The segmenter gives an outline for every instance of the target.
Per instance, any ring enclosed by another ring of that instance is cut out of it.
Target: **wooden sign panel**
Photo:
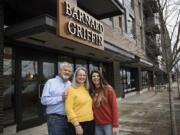
[[[58,1],[57,14],[57,35],[61,37],[75,41],[85,45],[88,45],[95,48],[103,50],[104,48],[103,44],[104,42],[104,27],[102,23],[98,20],[94,18],[84,11],[78,7],[73,3],[63,0],[56,0]]]

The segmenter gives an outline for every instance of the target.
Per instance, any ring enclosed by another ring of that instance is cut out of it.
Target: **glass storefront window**
[[[120,86],[122,90],[126,93],[132,91],[134,91],[135,90],[134,81],[135,80],[133,76],[132,77],[132,72],[131,68],[123,67],[121,67],[120,70],[119,74],[120,72]]]
[[[38,118],[40,114],[39,113],[39,91],[40,87],[46,80],[55,76],[57,65],[57,61],[53,63],[54,62],[48,62],[46,61],[42,62],[41,60],[32,58],[33,59],[28,59],[31,57],[18,57],[17,62],[18,66],[18,69],[16,69],[17,78],[16,79],[17,84],[16,88],[19,91],[15,92],[15,61],[13,57],[13,53],[12,48],[8,47],[5,47],[4,52],[3,64],[4,86],[3,96],[4,100],[3,104],[4,114],[4,126],[14,124],[18,124],[19,121],[23,123],[24,122]],[[82,66],[88,69],[90,74],[91,70],[98,69],[104,74],[105,78],[106,77],[108,72],[106,63],[100,64],[99,62],[84,60],[86,59],[75,59],[74,57],[64,56],[59,56],[58,59],[58,65],[62,62],[66,61],[72,64],[73,68],[74,69],[78,67],[78,66]],[[21,118],[15,119],[15,108],[20,109],[21,110],[17,110],[17,112],[22,113],[17,115]],[[42,83],[42,84],[39,84],[39,82]],[[15,93],[17,93],[16,97]]]
[[[89,74],[94,70],[99,70],[99,64],[94,62],[89,62]]]
[[[149,80],[148,71],[142,71],[142,87],[148,87],[149,84],[148,81]]]
[[[72,57],[64,56],[59,56],[58,59],[58,68],[61,62],[70,62],[68,63],[72,64],[73,69],[74,71],[74,65],[73,58]]]
[[[127,71],[127,88],[131,88],[131,75],[130,71]]]
[[[12,59],[4,58],[3,63],[3,75],[5,76],[12,75],[12,65],[13,67],[12,63]]]
[[[38,116],[37,114],[38,108],[38,95],[37,97],[38,86],[37,88],[38,80],[37,76],[38,74],[38,65],[37,61],[26,60],[22,60],[21,63],[21,87],[23,110],[23,121],[24,121],[39,117]]]
[[[37,78],[36,79],[37,73],[37,61],[30,61],[26,60],[28,61],[22,61],[21,70],[22,68],[21,76],[23,80],[31,80],[29,81],[33,80],[36,80]]]
[[[76,59],[75,62],[75,68],[77,68],[81,66],[86,68],[86,70],[88,66],[87,65],[87,61],[82,59]]]
[[[107,80],[111,77],[108,75],[108,65],[105,63],[100,63],[99,68],[100,71],[105,79]],[[110,82],[110,81],[109,80],[109,82]]]
[[[67,62],[71,63],[73,68],[76,69],[76,68],[81,66],[86,68],[88,70],[88,74],[90,74],[92,70],[96,70],[94,69],[100,70],[100,72],[102,72],[105,78],[107,75],[107,66],[105,64],[93,61],[88,61],[84,59],[74,58],[67,56],[59,56],[58,59],[58,66],[59,66],[61,62]],[[72,79],[71,77],[70,80]]]
[[[5,47],[4,50],[3,67],[3,71],[4,79],[3,84],[4,88],[3,95],[4,106],[3,104],[4,116],[4,120],[3,124],[4,126],[15,123],[15,99],[14,84],[15,80],[14,69],[14,60],[12,56],[12,48],[8,47]]]
[[[55,65],[54,63],[44,62],[43,63],[43,78],[46,80],[50,79],[48,78],[53,78],[55,75],[55,67],[54,69]]]

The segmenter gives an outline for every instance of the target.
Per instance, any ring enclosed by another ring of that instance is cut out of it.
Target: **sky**
[[[168,0],[167,12],[165,12],[165,16],[167,16],[167,27],[169,31],[169,32],[173,32],[173,29],[176,24],[178,18],[178,22],[180,22],[180,16],[177,15],[180,13],[180,0]],[[177,28],[179,27],[176,27],[175,31],[176,31],[174,36],[177,36]],[[165,0],[161,0],[163,1]]]

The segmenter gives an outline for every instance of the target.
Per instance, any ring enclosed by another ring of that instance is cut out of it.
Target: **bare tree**
[[[172,1],[166,0],[154,0],[157,2],[159,17],[161,33],[161,39],[162,55],[168,76],[168,80],[169,88],[168,86],[169,96],[170,107],[171,117],[171,125],[172,129],[171,134],[174,135],[176,134],[176,129],[174,116],[172,102],[172,80],[171,75],[172,77],[172,72],[171,72],[173,68],[179,60],[180,58],[180,9],[178,9],[178,4],[176,0]],[[169,23],[170,21],[171,19],[171,23]],[[172,21],[173,19],[173,23]]]

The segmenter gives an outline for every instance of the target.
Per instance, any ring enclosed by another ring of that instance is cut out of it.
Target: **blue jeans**
[[[48,134],[49,135],[67,135],[67,121],[66,117],[61,117],[53,115],[48,115],[47,118]]]
[[[96,125],[95,128],[95,135],[113,135],[112,130],[112,125],[111,124],[108,124],[104,125]]]

